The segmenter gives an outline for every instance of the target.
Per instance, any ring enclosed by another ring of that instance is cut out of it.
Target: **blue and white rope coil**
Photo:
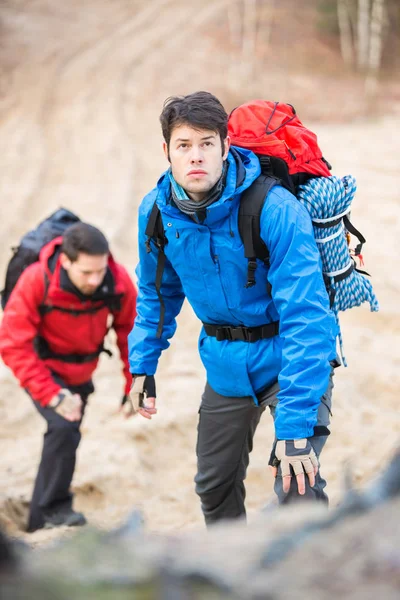
[[[371,311],[379,311],[379,305],[371,284],[365,275],[353,270],[350,275],[340,281],[335,281],[334,277],[343,273],[351,267],[353,259],[350,253],[346,237],[346,231],[342,220],[331,227],[321,228],[314,225],[314,233],[321,257],[324,275],[330,278],[331,287],[335,292],[334,302],[332,308],[339,324],[338,312],[369,302]],[[352,200],[356,191],[356,181],[351,175],[340,178],[333,176],[310,179],[308,183],[299,187],[297,197],[309,213],[314,224],[320,223],[326,224],[350,214]],[[342,351],[342,339],[339,325],[339,340],[342,357],[345,365],[347,365]]]

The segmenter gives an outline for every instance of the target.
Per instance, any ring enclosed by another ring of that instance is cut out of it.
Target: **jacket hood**
[[[256,155],[250,150],[232,146],[227,156],[228,168],[226,178],[225,187],[219,200],[215,202],[207,208],[207,214],[204,224],[211,224],[227,216],[232,210],[233,202],[238,200],[239,195],[252,184],[255,179],[260,175],[261,169],[259,161]],[[166,170],[157,183],[157,197],[156,202],[161,210],[175,217],[179,217],[185,220],[190,218],[170,203],[171,194],[169,178],[169,170]]]
[[[42,265],[48,278],[51,278],[53,272],[56,264],[59,260],[59,253],[61,248],[62,242],[62,236],[60,236],[55,238],[43,247],[40,252],[39,257],[39,261]]]

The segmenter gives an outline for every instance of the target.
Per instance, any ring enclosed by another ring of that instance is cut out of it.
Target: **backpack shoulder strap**
[[[161,215],[157,204],[155,200],[152,208],[145,231],[145,235],[147,236],[146,245],[148,252],[152,250],[149,250],[150,241],[152,238],[157,245],[159,241],[165,245],[166,241]]]
[[[156,202],[154,202],[149,218],[145,232],[147,238],[145,243],[148,254],[152,251],[151,245],[151,241],[153,241],[157,247],[158,251],[157,264],[156,270],[155,285],[156,292],[160,302],[160,314],[156,337],[161,338],[165,315],[165,304],[161,292],[161,287],[166,258],[164,250],[168,240],[165,235],[161,214]]]
[[[255,272],[257,267],[256,258],[268,263],[269,257],[269,251],[265,244],[261,239],[260,222],[261,213],[268,193],[279,182],[276,178],[264,175],[260,175],[242,195],[240,202],[238,221],[239,232],[244,245],[245,252],[245,256],[248,260],[248,270],[246,287],[251,287],[255,285]]]
[[[46,272],[44,271],[43,275],[44,279],[44,292],[42,301],[41,306],[44,306],[46,302],[50,285],[50,280]]]

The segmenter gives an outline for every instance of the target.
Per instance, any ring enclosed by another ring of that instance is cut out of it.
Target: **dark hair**
[[[63,240],[61,250],[68,257],[70,261],[75,262],[81,252],[92,256],[97,256],[104,255],[109,253],[109,247],[108,242],[103,233],[95,227],[82,221],[73,225],[66,230],[63,236]]]
[[[215,96],[208,92],[200,91],[184,96],[169,97],[164,103],[163,109],[160,118],[163,136],[168,147],[169,147],[172,132],[175,127],[184,124],[188,125],[195,129],[208,129],[220,134],[221,143],[227,138],[227,124],[228,116],[222,104]]]

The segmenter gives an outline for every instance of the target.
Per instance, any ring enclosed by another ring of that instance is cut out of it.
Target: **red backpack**
[[[261,157],[265,156],[282,161],[287,165],[288,172],[296,186],[298,185],[295,174],[305,174],[308,180],[310,176],[329,176],[331,167],[323,157],[317,142],[317,136],[303,125],[297,115],[293,105],[261,100],[255,100],[240,106],[232,111],[228,121],[228,133],[233,145],[249,149]]]
[[[251,150],[259,157],[262,173],[242,195],[239,212],[239,231],[244,245],[245,255],[248,260],[248,271],[246,287],[255,285],[256,257],[268,264],[269,252],[261,238],[260,229],[260,216],[267,194],[274,185],[281,184],[296,196],[298,186],[304,184],[313,177],[329,177],[331,166],[323,157],[317,142],[317,136],[303,125],[292,105],[262,100],[253,100],[234,109],[229,116],[228,125],[228,134],[233,145]]]

